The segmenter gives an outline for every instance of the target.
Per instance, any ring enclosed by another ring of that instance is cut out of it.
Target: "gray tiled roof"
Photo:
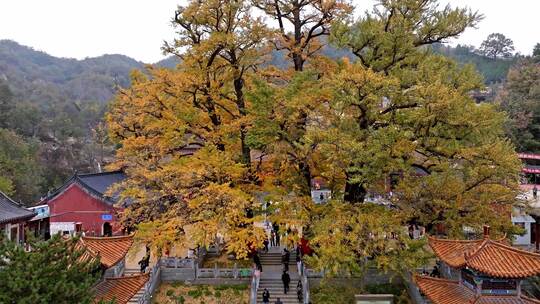
[[[47,197],[48,201],[60,194],[72,184],[75,183],[83,187],[106,203],[112,205],[118,200],[118,193],[113,193],[111,198],[107,192],[112,185],[121,182],[128,177],[121,171],[108,172],[87,174],[76,174],[69,179],[63,186]]]
[[[4,223],[13,222],[19,220],[29,219],[35,215],[35,213],[22,207],[17,203],[10,198],[4,193],[0,192],[0,224]]]
[[[122,181],[126,179],[126,175],[121,171],[112,171],[114,172],[109,172],[90,174],[82,174],[78,175],[79,179],[85,184],[89,187],[100,193],[104,195],[110,187],[114,184]]]

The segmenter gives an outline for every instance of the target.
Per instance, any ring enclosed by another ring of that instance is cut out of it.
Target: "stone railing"
[[[196,263],[196,259],[185,259],[173,257],[162,257],[159,261],[159,266],[167,268],[195,268]]]
[[[406,272],[404,276],[404,282],[407,289],[407,291],[411,299],[414,304],[424,304],[428,303],[421,294],[418,288],[414,282],[412,277],[414,273]],[[420,272],[419,268],[418,270],[417,268],[416,272]]]
[[[324,276],[324,270],[320,271],[318,271],[314,269],[305,268],[304,270],[304,274],[308,277],[306,278],[323,278]]]
[[[235,263],[233,268],[218,268],[216,263],[214,268],[197,268],[196,273],[196,279],[203,278],[232,278],[236,279],[247,278],[252,275],[252,270],[247,268],[237,268],[237,264]]]
[[[303,303],[305,304],[309,304],[310,302],[310,293],[309,289],[308,270],[305,265],[303,261],[302,260],[301,267],[301,278],[303,290]]]
[[[171,257],[164,257],[159,260],[158,265],[163,268],[163,280],[166,281],[191,280],[202,279],[244,279],[249,278],[252,274],[252,270],[245,268],[238,268],[236,262],[233,268],[218,268],[217,264],[212,268],[206,268],[200,267],[196,259],[187,259]]]
[[[147,304],[151,303],[151,300],[152,296],[159,285],[161,281],[161,273],[159,265],[155,265],[149,272],[149,280],[148,280],[143,288],[144,289],[143,296],[136,302],[139,304]]]
[[[254,275],[251,276],[250,291],[250,304],[257,304],[257,288],[256,279]]]

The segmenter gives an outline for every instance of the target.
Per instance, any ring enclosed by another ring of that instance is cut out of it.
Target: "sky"
[[[147,63],[153,63],[164,58],[160,48],[164,40],[171,41],[175,36],[170,23],[177,5],[186,0],[32,0],[0,0],[0,39],[10,39],[58,57],[66,57],[80,59],[108,54],[123,54]],[[530,54],[534,45],[540,41],[540,0],[441,0],[441,5],[448,3],[453,6],[468,7],[483,14],[485,18],[476,29],[468,29],[459,39],[449,42],[454,45],[458,43],[479,46],[489,33],[500,32],[513,40],[517,51],[523,54]],[[371,8],[375,0],[352,0],[358,12]]]

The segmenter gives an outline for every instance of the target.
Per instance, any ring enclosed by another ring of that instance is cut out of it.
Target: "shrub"
[[[189,290],[187,294],[191,297],[194,298],[198,298],[202,296],[202,291],[201,289],[197,289],[195,290]]]

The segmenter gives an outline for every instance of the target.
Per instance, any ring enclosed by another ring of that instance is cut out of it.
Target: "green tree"
[[[502,57],[506,58],[511,57],[514,50],[514,46],[513,41],[509,38],[500,33],[493,33],[488,35],[488,37],[482,43],[479,50],[484,56],[494,58],[492,59],[497,59],[497,57]]]
[[[0,128],[6,128],[8,120],[10,116],[9,114],[14,107],[15,107],[15,103],[14,96],[9,87],[8,84],[1,80],[0,81]]]
[[[537,43],[534,47],[532,55],[534,56],[532,57],[535,57],[540,56],[540,43]]]
[[[535,62],[533,58],[523,60],[510,69],[508,73],[507,80],[503,88],[498,94],[496,99],[500,104],[503,110],[506,111],[510,119],[507,124],[507,133],[519,151],[523,152],[540,153],[540,64]]]
[[[42,168],[38,162],[38,143],[34,140],[26,140],[18,135],[14,132],[6,129],[0,129],[0,181],[0,186],[0,190],[12,195],[17,200],[26,203],[31,202],[41,195]]]
[[[449,38],[457,36],[467,28],[475,25],[482,17],[477,13],[473,13],[465,9],[446,7],[442,10],[438,10],[437,1],[430,1],[381,1],[379,6],[372,13],[368,13],[352,24],[341,24],[335,27],[332,35],[333,41],[342,46],[347,47],[357,56],[362,66],[374,72],[392,76],[389,85],[400,83],[402,88],[396,96],[390,96],[380,95],[390,86],[380,86],[380,92],[355,92],[354,86],[349,88],[349,93],[358,96],[358,100],[350,100],[345,106],[358,108],[357,121],[357,126],[361,132],[367,132],[363,137],[370,133],[370,128],[385,129],[398,122],[385,123],[384,116],[395,117],[399,112],[403,113],[418,110],[420,104],[411,100],[408,91],[416,85],[420,85],[429,75],[423,74],[413,78],[413,70],[418,69],[421,64],[425,65],[430,54],[421,47],[444,41]],[[352,202],[363,202],[366,192],[365,187],[354,172],[358,167],[362,167],[364,162],[359,159],[358,163],[347,172],[348,180],[345,190],[345,200]],[[434,62],[433,68],[444,68],[445,63]],[[379,74],[375,74],[364,71],[372,77],[383,77]],[[476,84],[465,86],[464,90],[473,89]],[[381,98],[389,101],[382,105]],[[375,98],[372,100],[363,100],[367,97]],[[367,162],[373,162],[372,158],[367,158]],[[406,92],[406,96],[398,96]],[[353,77],[352,84],[356,81]],[[364,80],[370,81],[371,77]]]
[[[98,260],[81,260],[83,252],[77,245],[78,238],[64,240],[60,235],[56,235],[47,241],[41,241],[34,239],[29,239],[31,251],[27,251],[23,247],[13,243],[4,241],[0,242],[0,294],[0,302],[5,303],[37,304],[54,303],[94,303],[94,298],[91,288],[99,279],[101,273]]]

